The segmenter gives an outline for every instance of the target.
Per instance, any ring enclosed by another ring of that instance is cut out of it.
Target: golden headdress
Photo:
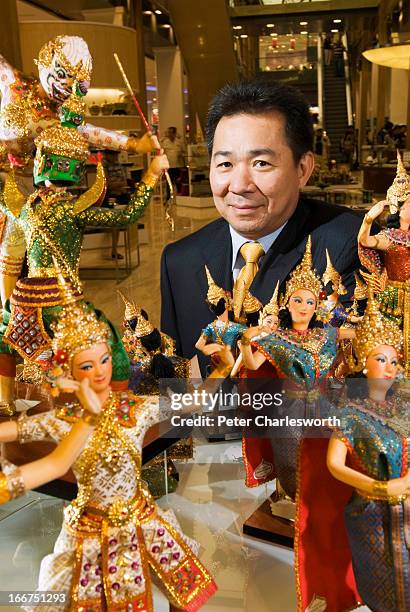
[[[262,304],[256,297],[251,294],[249,290],[245,293],[245,297],[243,303],[242,308],[245,314],[249,314],[257,312],[262,309]]]
[[[307,241],[304,255],[302,260],[291,273],[289,279],[286,284],[286,289],[285,294],[282,300],[282,307],[286,306],[293,293],[300,289],[310,290],[313,293],[317,300],[319,300],[320,294],[323,289],[320,279],[316,272],[312,267],[311,240],[311,236],[309,236]]]
[[[116,290],[121,297],[125,305],[125,309],[124,316],[125,321],[129,321],[138,317],[141,313],[141,309],[137,306],[135,302],[130,300],[119,290]]]
[[[355,272],[354,274],[355,280],[355,287],[353,296],[354,300],[362,300],[366,298],[367,296],[367,286],[365,282],[361,279],[359,274]]]
[[[221,298],[222,299],[226,300],[226,305],[229,310],[231,303],[229,295],[226,291],[217,285],[213,279],[211,274],[207,266],[205,265],[206,274],[208,282],[208,286],[207,299],[208,303],[216,306]]]
[[[278,280],[273,294],[270,300],[263,308],[261,314],[261,320],[270,315],[278,316],[279,310],[278,296],[279,290],[279,280]]]
[[[92,68],[92,59],[87,45],[83,39],[77,36],[58,35],[55,39],[44,44],[39,53],[38,59],[34,60],[37,65],[41,65],[47,68],[50,67],[54,55],[57,58],[58,62],[69,75],[79,81],[90,81]],[[77,62],[70,61],[66,54],[79,58]]]
[[[368,289],[368,298],[366,310],[362,319],[357,325],[355,329],[356,334],[352,343],[355,356],[357,360],[357,364],[350,364],[351,369],[355,371],[362,371],[365,366],[366,360],[370,352],[379,345],[388,345],[393,347],[400,353],[403,342],[403,336],[399,327],[390,320],[383,316],[374,297],[373,289],[370,283]]]
[[[57,320],[51,326],[54,333],[52,341],[52,349],[60,365],[64,365],[70,366],[73,356],[79,352],[90,348],[96,344],[108,342],[110,335],[110,331],[108,325],[104,322],[98,320],[94,311],[83,301],[79,302],[73,291],[64,278],[60,271],[56,260],[53,258],[54,264],[57,274],[58,282],[62,298],[62,310],[59,314]]]
[[[397,151],[397,169],[396,176],[392,184],[387,191],[387,201],[389,205],[390,213],[394,214],[398,212],[400,203],[404,202],[410,194],[410,176],[405,169],[399,149]]]
[[[154,331],[154,327],[149,320],[145,319],[145,318],[142,314],[141,309],[138,315],[137,322],[134,333],[137,338],[141,338],[146,336],[150,334]]]
[[[326,257],[327,265],[324,273],[322,277],[322,282],[325,287],[330,281],[331,285],[332,283],[333,291],[337,291],[338,295],[343,295],[347,292],[344,286],[343,287],[341,276],[334,267],[332,262],[327,247],[326,250]]]

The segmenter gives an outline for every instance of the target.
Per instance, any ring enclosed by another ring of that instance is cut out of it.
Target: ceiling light
[[[248,35],[246,34],[241,34],[240,37],[243,38],[248,38]]]
[[[144,13],[142,14],[147,15],[152,15],[152,11],[148,10],[142,12]]]
[[[157,15],[161,15],[162,13],[162,11],[158,9],[156,9],[155,12]]]
[[[301,31],[300,34],[303,35],[307,35],[308,33],[308,31]]]
[[[333,29],[332,28],[331,33],[337,33],[340,31],[337,29]]]
[[[342,20],[340,19],[333,19],[333,22],[336,23],[341,23]]]
[[[233,29],[236,30],[241,30],[242,28],[242,26],[241,25],[240,25],[233,26]]]
[[[171,28],[171,25],[169,24],[163,24],[158,27],[168,28]]]
[[[270,23],[266,25],[267,28],[271,28],[275,27],[275,24],[271,23]]]
[[[308,24],[308,22],[307,21],[304,21],[300,22],[300,26],[301,24],[303,26]]]

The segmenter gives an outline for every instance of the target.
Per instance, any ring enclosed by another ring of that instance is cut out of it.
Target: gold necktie
[[[240,252],[245,261],[245,266],[240,270],[234,286],[234,297],[233,295],[234,312],[235,318],[238,319],[241,312],[244,299],[249,288],[259,269],[258,264],[259,259],[264,254],[264,250],[259,242],[247,242],[240,247]]]

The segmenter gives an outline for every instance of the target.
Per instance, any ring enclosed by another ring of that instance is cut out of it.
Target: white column
[[[168,127],[175,126],[179,135],[184,136],[185,130],[183,88],[183,74],[181,53],[177,47],[154,48],[154,53],[156,66],[157,84],[157,93],[159,117],[159,128],[161,136],[164,135],[165,131]]]

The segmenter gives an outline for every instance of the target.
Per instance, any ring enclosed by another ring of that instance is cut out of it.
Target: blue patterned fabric
[[[202,334],[211,342],[214,342],[220,344],[224,344],[232,348],[234,348],[238,340],[247,328],[246,326],[238,323],[229,322],[227,329],[222,333],[226,324],[217,320],[209,324],[202,330]]]

